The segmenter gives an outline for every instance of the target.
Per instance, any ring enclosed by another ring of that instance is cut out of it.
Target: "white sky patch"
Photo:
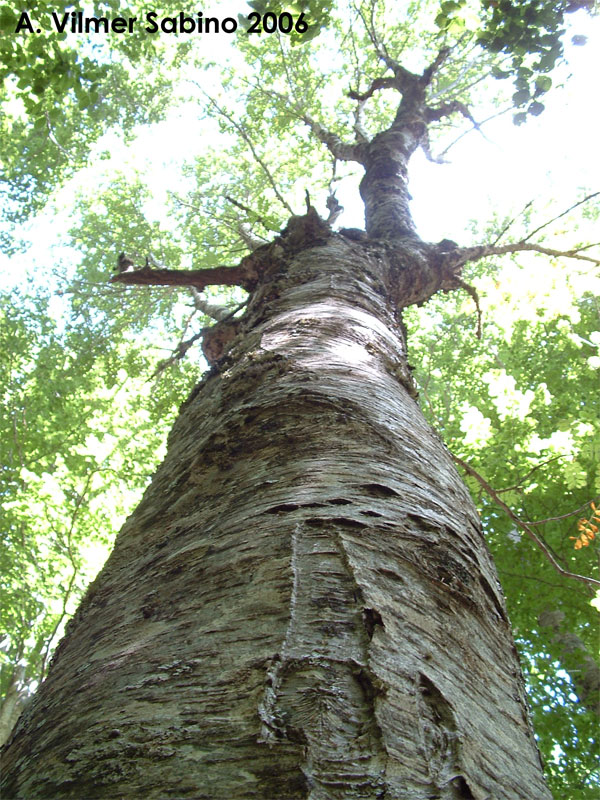
[[[527,446],[529,450],[537,455],[550,453],[568,456],[572,453],[574,446],[574,440],[570,431],[555,431],[548,437],[543,438],[534,433],[530,438]]]
[[[535,393],[529,389],[523,392],[517,388],[515,379],[504,370],[492,370],[482,375],[482,380],[488,384],[488,390],[496,408],[500,419],[504,421],[508,417],[524,420],[529,413],[531,404],[535,397]]]
[[[469,445],[474,445],[480,447],[484,447],[487,441],[491,438],[493,431],[491,420],[483,415],[480,410],[464,401],[459,408],[463,415],[460,424],[460,429],[466,434],[463,438],[463,443]]]
[[[587,363],[591,369],[600,369],[600,331],[593,331],[589,337],[589,345],[594,346],[598,349],[598,355],[592,355],[587,358]]]
[[[538,117],[529,117],[526,125],[514,126],[510,112],[482,127],[485,137],[476,131],[469,133],[448,153],[451,163],[442,165],[428,162],[422,152],[415,154],[411,167],[412,212],[421,236],[429,240],[458,237],[472,218],[483,219],[498,211],[523,208],[529,201],[547,197],[561,197],[562,187],[566,187],[563,204],[565,209],[575,200],[574,189],[581,186],[597,188],[600,183],[600,161],[597,157],[597,138],[600,127],[600,104],[591,100],[597,96],[600,71],[600,17],[586,21],[587,44],[581,48],[571,45],[567,34],[565,45],[567,62],[553,77],[555,85],[572,73],[564,88],[553,89],[542,98],[547,109]]]
[[[559,68],[553,78],[555,84],[566,82],[564,88],[556,87],[542,98],[547,108],[539,117],[529,117],[526,125],[514,126],[511,112],[485,125],[482,134],[476,131],[468,133],[449,152],[447,165],[429,162],[421,150],[416,152],[410,163],[410,190],[413,197],[411,209],[419,233],[424,240],[456,239],[460,244],[469,243],[471,237],[464,238],[471,219],[483,220],[497,213],[513,214],[532,200],[564,197],[563,210],[576,201],[575,193],[578,187],[597,187],[600,183],[600,159],[589,160],[597,151],[596,137],[600,126],[600,104],[591,102],[598,92],[597,77],[600,73],[600,18],[586,19],[585,32],[589,39],[584,47],[572,46],[568,34],[565,39],[566,63]],[[358,178],[340,181],[336,194],[345,209],[338,222],[339,227],[364,227],[364,208],[358,192]]]

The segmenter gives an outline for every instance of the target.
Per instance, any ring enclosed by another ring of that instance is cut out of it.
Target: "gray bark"
[[[168,454],[139,505],[118,536],[113,553],[86,596],[57,651],[48,678],[18,724],[4,757],[4,798],[128,798],[331,800],[335,798],[548,800],[502,594],[475,509],[441,441],[428,426],[415,400],[397,308],[402,295],[413,298],[421,291],[404,278],[425,255],[410,239],[396,242],[393,262],[385,248],[309,226],[310,216],[293,221],[263,271],[231,347],[186,401],[170,436]]]

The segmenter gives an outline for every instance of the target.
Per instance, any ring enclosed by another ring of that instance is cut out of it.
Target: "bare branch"
[[[172,198],[180,205],[191,209],[195,211],[199,214],[203,214],[206,212],[202,208],[182,199],[180,196],[173,192],[169,192]]]
[[[445,163],[449,163],[448,160],[444,159],[442,155],[438,156],[434,156],[432,152],[430,138],[428,129],[426,129],[421,139],[420,146],[428,161],[440,164]]]
[[[498,242],[509,229],[516,220],[519,217],[525,214],[528,209],[532,206],[534,200],[530,200],[523,208],[521,212],[510,219],[508,223],[504,227],[492,243],[495,246]]]
[[[354,120],[355,120],[353,128],[356,136],[356,143],[367,143],[369,139],[367,132],[364,126],[363,113],[365,103],[361,101],[358,101],[354,111]]]
[[[253,230],[249,224],[240,221],[239,217],[226,214],[220,217],[220,222],[233,232],[240,238],[247,249],[254,251],[259,247],[268,243],[267,239],[259,235],[255,234]]]
[[[581,247],[569,250],[559,250],[545,247],[541,245],[529,243],[524,240],[519,242],[503,245],[484,245],[461,248],[457,249],[455,265],[462,264],[470,261],[475,262],[490,255],[499,255],[524,251],[538,252],[549,256],[570,258],[585,261],[600,266],[600,258],[583,255],[580,251],[586,248]]]
[[[199,332],[188,339],[180,341],[171,355],[166,359],[160,361],[152,374],[151,378],[156,378],[170,366],[179,360],[183,359],[189,349],[198,339],[202,338],[205,332],[209,328],[202,328]]]
[[[161,360],[151,377],[153,378],[158,376],[166,369],[177,361],[183,359],[190,348],[195,342],[204,337],[206,333],[214,327],[209,325],[204,327],[197,333],[186,340],[181,340],[167,359]],[[223,310],[227,313],[215,318],[220,322],[224,322],[230,319],[247,304],[247,300],[236,306],[232,309],[223,307],[211,306],[213,310],[218,308]],[[202,311],[199,301],[206,306],[210,305],[198,297],[197,291],[194,296],[194,304]],[[209,316],[213,316],[209,312],[205,311]],[[196,292],[193,288],[191,292]]]
[[[362,164],[362,150],[363,140],[352,144],[345,142],[336,134],[327,129],[314,119],[297,103],[288,96],[272,90],[265,90],[262,86],[246,81],[252,87],[266,96],[277,100],[285,105],[286,111],[308,126],[313,134],[323,143],[327,146],[331,154],[340,161],[354,161]],[[369,140],[363,130],[362,135],[365,142]]]
[[[215,320],[220,321],[230,316],[231,308],[220,304],[211,303],[202,297],[196,288],[192,286],[189,286],[195,308],[211,318]]]
[[[456,100],[449,103],[444,104],[438,107],[427,107],[425,111],[425,117],[427,122],[438,121],[443,118],[455,113],[459,113],[465,118],[470,121],[475,129],[481,132],[480,126],[473,117],[465,104]]]
[[[528,241],[533,236],[541,230],[567,214],[579,206],[585,203],[589,200],[600,195],[600,192],[595,192],[588,195],[565,210],[550,220],[544,223],[529,233],[522,241]]]
[[[369,21],[366,19],[361,9],[357,9],[370,40],[377,56],[385,65],[389,69],[394,73],[395,77],[398,81],[403,81],[406,89],[409,83],[413,85],[423,77],[415,74],[406,69],[396,60],[391,57],[385,45],[376,30],[374,18],[374,4],[371,4]]]
[[[565,577],[573,579],[595,587],[600,587],[600,581],[593,578],[570,572],[561,567],[548,546],[532,529],[529,524],[520,519],[504,501],[500,498],[498,494],[476,470],[467,463],[457,456],[451,453],[453,460],[464,469],[467,473],[477,480],[486,492],[494,501],[509,517],[517,526],[523,530],[526,534],[544,554],[556,570]]]
[[[280,54],[282,63],[286,77],[287,84],[290,91],[293,95],[295,88],[294,82],[292,79],[287,58],[283,48],[281,37],[278,37],[278,47]]]
[[[443,89],[430,94],[430,100],[434,100],[440,96],[444,96],[450,100],[462,96],[468,95],[469,90],[489,77],[491,71],[482,68],[477,77],[471,79],[467,78],[472,71],[474,60],[469,51],[475,49],[479,46],[475,44],[471,49],[465,50],[461,57],[462,65],[454,63],[458,68],[458,76],[448,84],[445,84]]]
[[[210,285],[225,285],[230,286],[237,285],[247,289],[252,288],[255,282],[256,276],[243,265],[233,267],[221,266],[211,268],[191,270],[154,269],[149,267],[145,267],[133,271],[116,274],[110,279],[110,283],[122,283],[128,285],[156,285],[186,287],[191,285],[200,291]]]
[[[450,47],[444,47],[439,50],[434,60],[423,72],[420,79],[421,85],[428,86],[431,82],[436,72],[448,57],[451,51]]]
[[[395,78],[387,77],[381,77],[373,80],[368,90],[362,94],[352,90],[347,93],[350,98],[364,103],[367,100],[377,91],[388,88],[394,88],[399,89],[398,83]]]
[[[257,212],[228,195],[227,194],[223,196],[226,200],[239,209],[243,211],[249,216],[261,224],[268,230],[270,230],[270,226],[266,222],[262,216]]]
[[[372,2],[370,9],[369,21],[366,19],[361,8],[355,8],[363,23],[366,32],[373,45],[375,52],[378,57],[387,67],[393,71],[397,64],[389,55],[384,45],[377,34],[375,27],[374,14],[374,5]]]
[[[442,158],[449,152],[452,147],[458,143],[462,138],[477,128],[481,133],[481,127],[488,122],[513,110],[513,106],[510,106],[488,117],[478,124],[478,128],[473,125],[458,136],[442,151],[439,157]]]
[[[477,321],[476,336],[480,341],[482,337],[482,313],[480,305],[479,296],[476,289],[471,285],[467,283],[458,276],[456,280],[458,284],[463,290],[467,292],[474,301],[477,313]]]
[[[250,250],[254,250],[267,243],[267,240],[261,237],[256,236],[248,226],[240,222],[236,228],[237,232],[244,243]]]

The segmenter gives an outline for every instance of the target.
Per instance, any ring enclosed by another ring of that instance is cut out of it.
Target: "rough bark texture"
[[[415,401],[396,305],[403,279],[426,254],[408,238],[395,242],[393,259],[385,247],[322,230],[310,216],[293,221],[266,265],[230,349],[189,397],[170,435],[168,454],[140,505],[119,534],[114,551],[84,600],[58,649],[48,678],[19,724],[5,755],[4,798],[91,798],[329,799],[339,798],[549,800],[529,721],[520,670],[496,576],[472,502],[440,440],[427,425]],[[405,282],[405,299],[421,290]]]

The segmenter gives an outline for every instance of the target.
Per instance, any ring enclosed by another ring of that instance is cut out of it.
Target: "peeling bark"
[[[435,258],[435,247],[406,238],[387,245],[331,232],[312,213],[292,220],[262,265],[255,250],[257,284],[229,348],[186,401],[169,437],[168,453],[139,505],[120,532],[113,553],[83,601],[55,655],[48,678],[19,722],[4,757],[3,798],[127,798],[333,800],[339,798],[549,800],[529,720],[522,679],[498,581],[475,509],[444,447],[416,405],[398,308],[451,281]]]

